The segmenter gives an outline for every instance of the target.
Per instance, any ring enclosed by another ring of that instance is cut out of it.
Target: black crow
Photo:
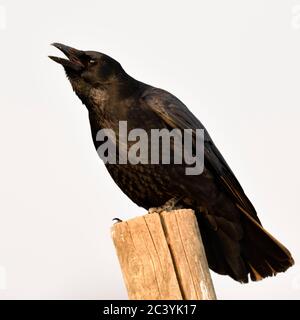
[[[215,145],[202,124],[179,99],[166,91],[151,86],[134,79],[125,72],[120,63],[107,55],[99,52],[78,50],[59,43],[52,44],[64,53],[68,59],[49,57],[63,66],[74,91],[85,105],[88,111],[93,141],[97,149],[104,142],[97,139],[98,131],[105,128],[112,129],[118,139],[120,121],[127,121],[128,129],[141,128],[150,133],[151,129],[190,129],[194,132],[198,129],[204,129],[204,169],[201,175],[187,175],[182,164],[151,164],[139,163],[135,164],[105,163],[107,170],[123,192],[138,205],[148,210],[154,207],[160,207],[171,202],[181,207],[191,208],[195,211],[202,236],[210,269],[220,274],[227,275],[240,282],[248,282],[248,276],[255,281],[288,269],[294,262],[289,251],[263,228],[255,210],[232,171]]]

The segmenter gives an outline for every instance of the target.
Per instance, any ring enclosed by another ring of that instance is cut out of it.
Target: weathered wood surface
[[[183,300],[214,300],[216,298],[199,230],[194,212],[189,209],[181,209],[168,212],[154,213],[115,224],[112,228],[112,236],[121,267],[129,298],[133,300],[139,299],[144,300],[149,299],[158,300],[162,299]]]

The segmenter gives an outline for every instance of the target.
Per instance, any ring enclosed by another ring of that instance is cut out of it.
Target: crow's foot
[[[157,207],[149,208],[148,212],[149,214],[154,213],[161,213],[165,211],[169,212],[170,211],[184,208],[180,205],[178,205],[179,201],[183,198],[179,197],[181,198],[173,198],[169,200],[162,206],[161,207]]]

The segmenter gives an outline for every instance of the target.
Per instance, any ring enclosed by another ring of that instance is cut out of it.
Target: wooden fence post
[[[163,299],[184,300],[215,300],[216,296],[209,271],[208,265],[197,222],[194,212],[190,209],[182,209],[169,212],[155,213],[149,214],[126,221],[114,224],[112,228],[112,237],[116,250],[122,271],[129,298],[133,300],[139,299],[144,300],[148,299],[159,300]]]

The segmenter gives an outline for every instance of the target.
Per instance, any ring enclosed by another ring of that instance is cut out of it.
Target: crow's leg
[[[165,211],[169,212],[170,211],[184,208],[180,205],[177,204],[182,200],[182,197],[178,197],[178,198],[175,197],[169,200],[163,205],[161,207],[157,207],[149,208],[148,213],[161,213]]]

